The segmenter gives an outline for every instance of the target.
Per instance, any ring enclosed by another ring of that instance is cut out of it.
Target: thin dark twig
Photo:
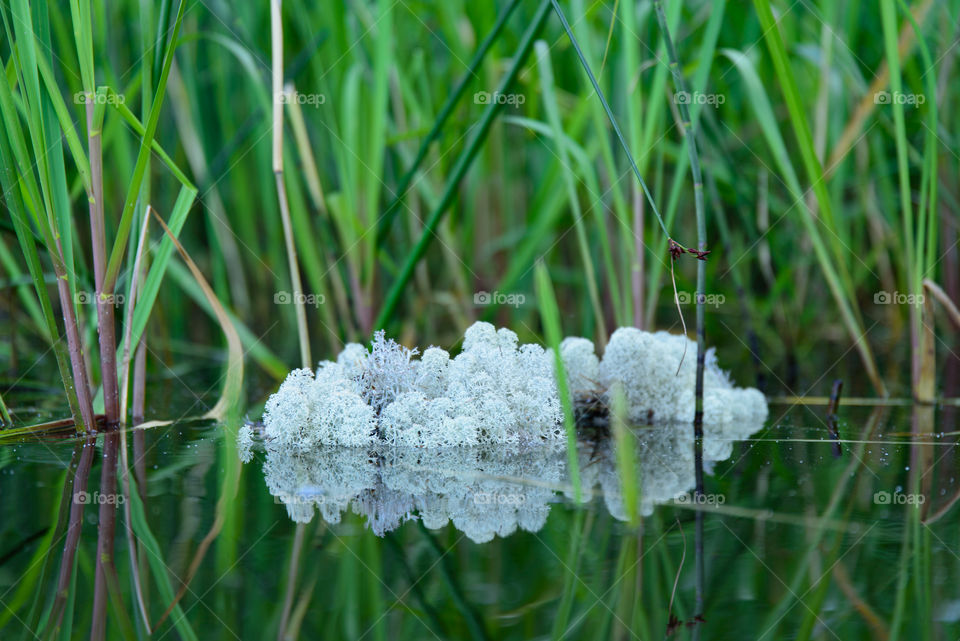
[[[706,272],[705,262],[709,253],[706,248],[706,226],[703,193],[703,185],[695,136],[686,100],[677,100],[679,112],[683,123],[694,186],[698,246],[696,250],[685,250],[697,256],[696,319],[697,347],[696,378],[695,382],[694,447],[696,490],[696,499],[703,496],[703,398],[705,355],[705,307],[704,303]],[[661,31],[677,93],[681,95],[686,94],[686,84],[682,74],[661,1],[655,0],[654,5],[659,27]],[[702,550],[703,526],[703,512],[699,509],[696,513],[697,558],[696,569],[696,617],[703,614],[704,569]],[[674,242],[671,246],[671,254],[675,257],[678,250]],[[693,635],[698,638],[698,630]]]
[[[832,390],[827,410],[827,425],[830,436],[832,440],[832,451],[834,458],[840,458],[842,455],[842,450],[839,442],[840,438],[837,422],[838,420],[837,413],[839,406],[843,383],[842,379],[838,379],[833,382]]]
[[[591,70],[587,61],[557,0],[551,0],[554,9],[566,33],[570,40],[579,59],[593,86],[620,143],[625,152],[633,172],[640,184],[665,236],[670,239],[670,235],[648,188],[642,177],[630,151],[627,143],[617,124],[612,111],[596,79]]]

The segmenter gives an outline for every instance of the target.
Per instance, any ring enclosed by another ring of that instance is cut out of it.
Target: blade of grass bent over
[[[173,233],[155,210],[151,209],[155,217],[167,235],[175,245],[181,257],[187,265],[199,286],[203,291],[226,337],[228,348],[227,370],[220,399],[203,417],[223,421],[229,409],[238,406],[242,389],[244,365],[242,344],[236,329],[205,278]]]
[[[613,129],[619,141],[625,152],[632,170],[640,184],[665,236],[671,237],[649,190],[639,170],[627,144],[602,91],[588,64],[584,55],[557,0],[551,0],[552,5],[560,20],[579,58],[582,65],[590,80],[605,111]]]

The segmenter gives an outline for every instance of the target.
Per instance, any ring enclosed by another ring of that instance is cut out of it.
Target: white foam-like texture
[[[265,405],[265,438],[301,450],[321,445],[365,446],[377,441],[404,447],[438,448],[480,445],[523,445],[562,442],[565,437],[552,355],[536,344],[521,344],[513,331],[477,321],[465,331],[462,351],[453,359],[443,348],[429,347],[418,361],[416,352],[377,332],[369,350],[356,343],[347,344],[336,360],[319,362],[315,375],[308,370],[294,370]],[[601,361],[595,353],[592,341],[578,337],[565,338],[559,347],[574,402],[589,402],[608,395],[615,385],[623,385],[630,421],[641,423],[691,422],[693,418],[697,344],[681,335],[622,327],[613,333]],[[764,395],[754,389],[736,388],[717,364],[714,349],[705,354],[704,399],[704,423],[762,422],[768,414]]]
[[[417,348],[412,349],[406,348],[392,339],[386,339],[384,331],[380,330],[375,333],[370,353],[363,362],[356,380],[359,392],[365,401],[378,413],[401,394],[413,390],[416,377],[416,362],[411,360],[418,352]]]
[[[339,368],[335,363],[319,368],[316,377],[307,368],[292,371],[276,393],[267,400],[264,415],[264,435],[272,441],[294,449],[305,450],[320,446],[363,446],[373,442],[376,428],[376,418],[373,410],[354,390],[350,381],[330,371]]]
[[[575,401],[589,398],[601,393],[599,369],[599,360],[595,353],[593,341],[580,337],[567,337],[560,343],[560,352],[572,397]]]
[[[517,334],[505,328],[498,331],[489,323],[477,322],[466,331],[462,352],[449,363],[446,393],[457,409],[458,416],[470,417],[476,427],[479,443],[518,444],[522,443],[555,442],[564,438],[559,400],[551,361],[541,346],[531,344],[519,345]]]
[[[435,399],[446,395],[450,357],[448,352],[438,347],[430,347],[424,351],[420,360],[420,364],[417,371],[416,388],[428,398]]]
[[[664,332],[649,333],[633,328],[620,328],[613,333],[599,366],[599,379],[605,390],[617,383],[622,384],[627,399],[630,420],[638,422],[692,422],[694,415],[694,392],[696,372],[696,343],[682,335],[675,335]],[[705,355],[704,388],[704,421],[714,423],[765,420],[768,411],[765,399],[758,390],[734,387],[726,373],[719,368],[714,351],[711,347]]]

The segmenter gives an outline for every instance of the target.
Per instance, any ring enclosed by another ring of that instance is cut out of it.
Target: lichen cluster
[[[595,355],[592,342],[583,338],[567,338],[562,342],[560,350],[574,398],[607,397],[615,385],[621,385],[625,393],[630,421],[639,423],[693,422],[695,406],[696,343],[684,336],[660,331],[653,333],[625,326],[615,331],[606,347],[602,360]],[[704,422],[718,424],[763,421],[767,415],[767,406],[764,396],[757,389],[735,387],[727,374],[718,367],[714,348],[709,348],[705,355],[704,382]]]
[[[418,350],[405,347],[377,332],[369,351],[360,344],[348,344],[334,361],[321,361],[315,373],[305,369],[294,370],[267,403],[264,415],[265,438],[279,445],[303,451],[320,446],[368,446],[378,443],[401,447],[436,448],[494,445],[521,446],[562,442],[564,435],[552,353],[535,344],[520,344],[515,332],[479,321],[466,330],[461,351],[455,358],[439,347],[429,347],[417,360]],[[573,336],[562,341],[560,352],[574,402],[608,404],[611,391],[617,385],[624,389],[630,420],[643,424],[693,421],[696,344],[685,337],[662,332],[651,333],[632,328],[620,328],[613,334],[601,360],[596,354],[591,341]],[[763,422],[768,409],[760,391],[734,387],[710,350],[706,355],[704,390],[705,423]]]
[[[320,362],[315,375],[306,369],[294,370],[267,403],[264,415],[265,436],[295,449],[308,450],[320,444],[330,446],[361,446],[381,442],[397,446],[429,448],[491,444],[521,445],[560,441],[564,434],[560,421],[560,409],[551,362],[541,346],[530,344],[520,345],[516,334],[506,328],[498,330],[488,323],[475,323],[465,334],[461,353],[453,359],[443,348],[429,347],[419,360],[413,357],[418,354],[377,332],[369,352],[360,344],[348,344],[335,361]]]

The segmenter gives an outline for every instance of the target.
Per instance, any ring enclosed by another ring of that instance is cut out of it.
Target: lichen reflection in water
[[[278,503],[284,504],[291,519],[299,523],[311,522],[316,511],[327,524],[338,524],[347,508],[364,517],[369,528],[379,537],[416,518],[431,530],[451,525],[479,544],[520,531],[536,532],[545,525],[552,503],[574,499],[563,447],[512,448],[476,447],[433,449],[381,446],[370,448],[322,447],[309,451],[291,450],[268,440],[263,443],[265,484]],[[693,431],[689,425],[671,424],[634,429],[639,500],[638,513],[649,517],[655,506],[681,497],[694,488]],[[628,521],[612,439],[583,440],[577,445],[584,502],[600,498],[613,518]],[[734,443],[761,429],[763,423],[733,423],[705,425],[704,457],[708,472],[714,463],[731,458]]]

